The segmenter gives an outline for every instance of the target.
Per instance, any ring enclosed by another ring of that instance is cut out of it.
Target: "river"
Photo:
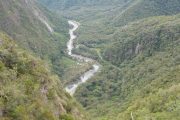
[[[92,69],[89,70],[84,73],[80,76],[78,80],[77,80],[73,83],[66,86],[65,90],[71,95],[73,96],[73,94],[77,91],[75,90],[79,87],[78,86],[86,82],[91,78],[99,71],[100,67],[100,66],[96,61],[92,59],[81,55],[73,54],[72,51],[75,47],[74,45],[74,41],[75,41],[77,37],[74,32],[77,30],[80,24],[78,22],[69,20],[68,22],[69,24],[72,28],[69,29],[69,32],[70,38],[67,44],[68,55],[77,60],[77,61],[86,62],[91,62],[95,64],[92,65]]]

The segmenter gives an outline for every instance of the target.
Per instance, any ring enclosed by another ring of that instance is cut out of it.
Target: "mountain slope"
[[[130,24],[122,28],[114,35],[114,39],[112,39],[111,44],[107,44],[104,48],[106,48],[102,54],[104,61],[105,62],[101,61],[104,65],[103,69],[99,75],[91,80],[90,82],[80,88],[79,89],[76,94],[76,97],[91,114],[96,118],[93,119],[103,119],[126,120],[131,119],[131,111],[134,115],[134,119],[147,119],[145,118],[154,119],[175,119],[175,120],[179,118],[178,111],[179,113],[179,89],[178,87],[180,82],[179,75],[180,71],[179,66],[180,68],[179,58],[180,46],[179,42],[180,38],[180,28],[179,30],[180,23],[180,19],[179,15],[175,16],[169,16],[155,17],[142,20]]]
[[[0,33],[0,119],[13,120],[11,119],[28,120],[37,120],[41,119],[46,120],[76,120],[85,119],[79,110],[81,110],[81,108],[72,97],[64,91],[60,82],[57,76],[53,75],[49,70],[50,69],[47,64],[43,61],[33,56],[25,51],[21,49],[15,44],[13,40],[3,33]]]
[[[115,33],[111,42],[111,43],[110,47],[109,44],[106,48],[104,55],[107,60],[117,65],[122,63],[125,60],[130,60],[132,59],[140,53],[145,53],[150,56],[152,54],[157,51],[163,51],[169,45],[173,43],[170,43],[175,41],[173,40],[178,40],[179,34],[178,35],[179,29],[178,30],[179,22],[179,15],[175,15],[177,16],[169,16],[153,17],[146,19],[141,20],[137,22],[132,23],[126,26],[122,27],[117,31]],[[118,61],[120,63],[114,63],[114,61]],[[115,55],[111,54],[115,52]]]
[[[54,51],[52,47],[48,45],[51,44],[55,47],[57,47],[57,45],[55,45],[59,42],[55,42],[55,37],[51,36],[50,31],[52,31],[48,29],[58,29],[56,28],[55,28],[56,24],[51,23],[48,21],[54,22],[57,18],[51,18],[50,14],[52,13],[48,13],[49,12],[44,10],[38,9],[43,7],[38,7],[36,2],[28,0],[24,0],[16,1],[6,0],[8,1],[1,0],[0,3],[1,16],[0,17],[0,29],[6,32],[16,40],[16,38],[18,42],[22,47],[27,48],[34,51],[42,56],[42,55],[46,53],[42,50],[45,49],[51,49],[48,51]],[[62,25],[58,24],[57,27],[61,27],[61,31],[63,31],[63,35],[67,30],[67,26],[66,24]],[[64,22],[63,18],[61,22],[60,20],[59,23],[63,23]],[[55,32],[60,32],[60,30],[55,30]],[[51,26],[54,28],[47,28]],[[53,19],[49,20],[49,18]],[[46,13],[48,14],[44,14],[44,13]],[[66,37],[64,36],[63,36],[61,37]]]
[[[62,77],[63,71],[66,65],[64,62],[73,62],[69,58],[65,57],[66,40],[68,40],[68,25],[66,19],[55,14],[51,12],[41,5],[34,0],[17,0],[19,1],[11,0],[0,0],[0,70],[0,119],[13,120],[11,119],[26,120],[40,120],[38,119],[47,120],[82,120],[86,119],[86,118],[81,107],[69,94],[65,92],[61,83],[62,79],[60,81],[59,77]],[[59,76],[54,75],[54,73],[58,73]],[[51,69],[50,64],[52,67]]]

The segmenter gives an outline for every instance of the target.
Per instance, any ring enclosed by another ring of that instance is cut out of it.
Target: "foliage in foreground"
[[[51,73],[49,70],[50,69],[46,63],[39,59],[34,57],[28,53],[18,47],[6,34],[0,33],[0,119],[9,120],[15,119],[22,120],[68,120],[85,119],[80,112],[81,108],[76,102],[70,95],[63,91],[59,78]]]

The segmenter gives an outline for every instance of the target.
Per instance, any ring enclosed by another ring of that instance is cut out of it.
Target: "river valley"
[[[75,47],[74,44],[74,42],[77,37],[74,32],[77,30],[80,24],[78,22],[74,21],[68,21],[69,25],[73,28],[70,28],[69,32],[70,38],[67,44],[68,55],[72,57],[72,58],[78,60],[76,61],[85,62],[91,62],[95,64],[92,65],[92,69],[89,70],[82,74],[77,81],[72,84],[71,84],[67,86],[66,86],[65,90],[71,95],[73,96],[73,95],[76,91],[76,90],[78,87],[79,86],[84,83],[95,75],[99,70],[100,66],[96,61],[92,59],[81,55],[73,54],[72,51]]]

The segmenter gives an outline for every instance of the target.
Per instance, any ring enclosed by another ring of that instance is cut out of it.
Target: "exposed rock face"
[[[3,44],[1,38],[0,40],[0,46]]]
[[[142,49],[142,45],[139,44],[141,43],[138,43],[135,50],[135,54],[139,54],[140,53]]]
[[[25,0],[25,2],[28,8],[29,7],[31,10],[32,8],[32,11],[37,18],[45,25],[50,33],[54,32],[54,30],[53,29],[47,21],[48,21],[46,17],[46,16],[43,15],[38,8],[37,8],[32,5],[33,3],[33,2],[29,0]]]
[[[34,10],[34,15],[45,25],[50,33],[53,33],[55,31],[53,29],[49,24],[45,18],[46,17],[41,14],[40,15],[40,11],[39,13],[35,8]]]
[[[0,117],[4,116],[3,115],[3,111],[4,110],[0,109]]]

